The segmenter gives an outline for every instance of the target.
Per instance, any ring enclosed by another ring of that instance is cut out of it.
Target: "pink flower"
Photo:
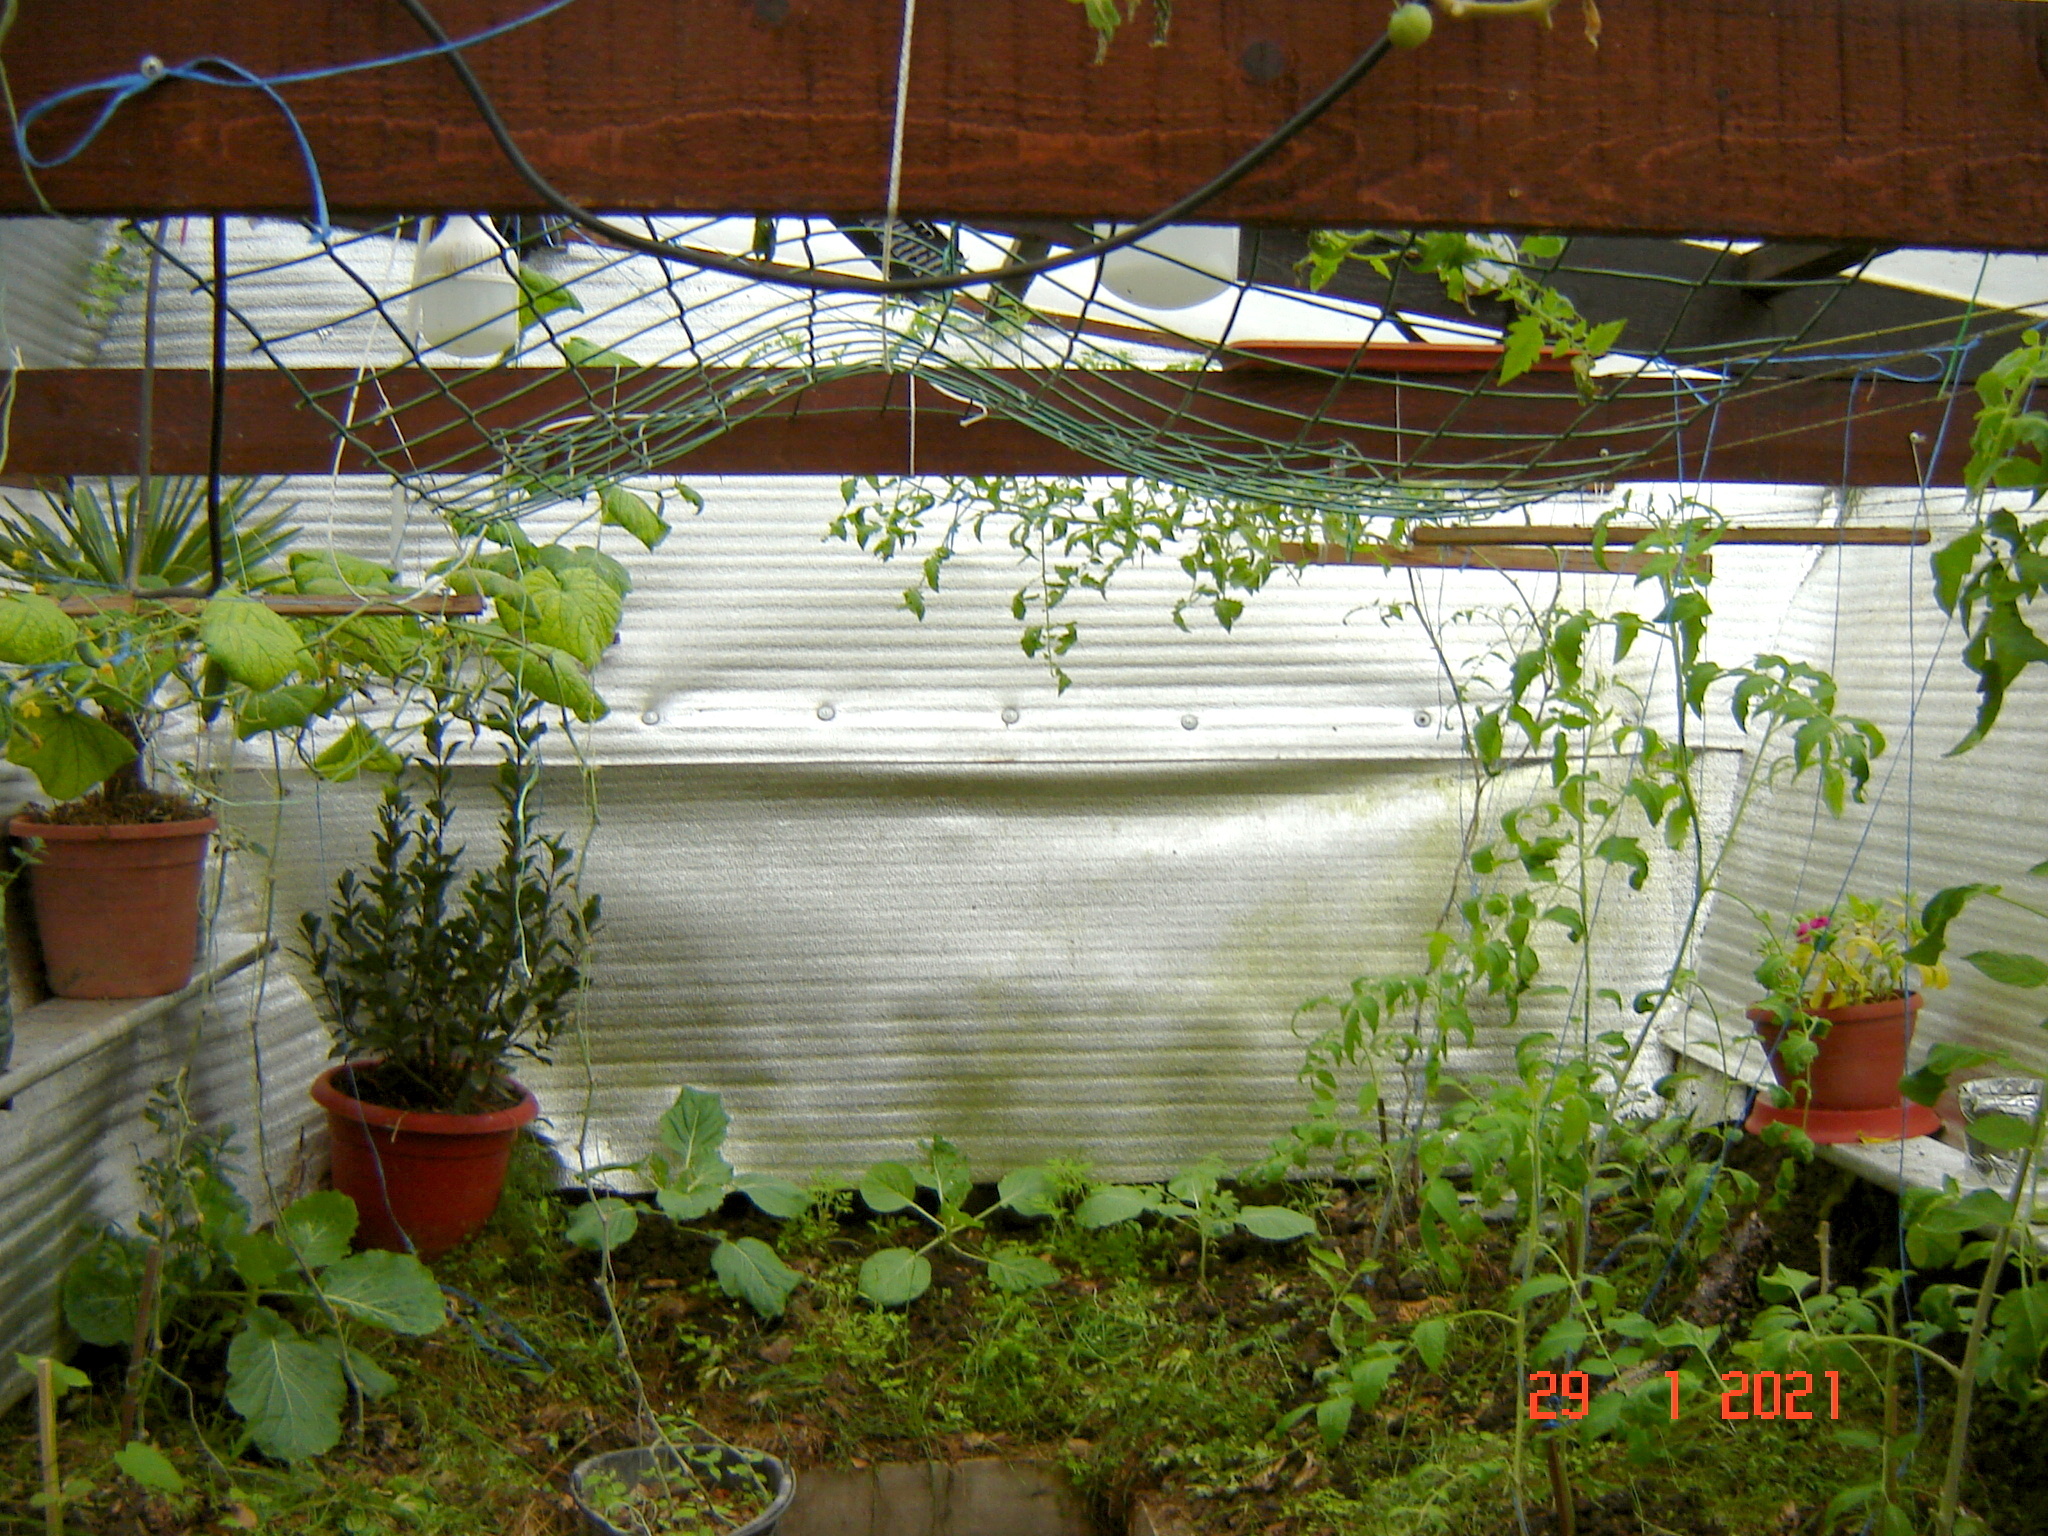
[[[1795,938],[1802,942],[1830,927],[1830,918],[1825,915],[1820,915],[1808,919],[1800,924],[1795,931]]]

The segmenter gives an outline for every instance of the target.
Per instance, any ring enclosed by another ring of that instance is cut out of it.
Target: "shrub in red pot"
[[[434,1257],[474,1235],[497,1206],[512,1144],[539,1107],[509,1069],[519,1057],[541,1060],[577,1005],[586,948],[599,920],[599,902],[577,893],[573,855],[561,839],[538,830],[541,723],[536,702],[503,692],[490,694],[473,722],[460,720],[464,696],[449,688],[435,693],[436,713],[423,729],[421,751],[383,795],[369,863],[341,874],[327,912],[302,917],[301,945],[343,1064],[322,1074],[312,1093],[327,1111],[332,1138],[334,1186],[357,1202],[365,1242]],[[470,726],[479,726],[505,745],[496,778],[500,840],[496,860],[464,872],[455,833],[454,766]]]

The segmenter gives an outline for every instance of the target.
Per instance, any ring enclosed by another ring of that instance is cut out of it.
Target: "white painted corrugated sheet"
[[[0,371],[17,366],[36,368],[83,366],[92,360],[105,324],[87,317],[81,306],[87,273],[111,235],[107,221],[78,221],[44,218],[0,219]]]
[[[1891,746],[1878,765],[1867,806],[1852,806],[1840,822],[1816,812],[1809,781],[1762,791],[1733,849],[1726,878],[1729,891],[1776,915],[1830,904],[1842,889],[1871,897],[1911,890],[1917,903],[1944,886],[1973,881],[1998,883],[2040,906],[2048,888],[2024,871],[2048,855],[2048,798],[2041,793],[2041,764],[2048,751],[2048,683],[2032,674],[2010,692],[2000,722],[1985,743],[1958,758],[1946,755],[1970,727],[1975,711],[1974,677],[1956,660],[1963,637],[1931,601],[1925,551],[1859,550],[1823,553],[1785,616],[1783,652],[1831,668],[1842,687],[1842,707],[1878,722]],[[1944,1039],[2011,1048],[2037,1072],[2048,1066],[2039,996],[1994,984],[1958,962],[1950,990],[1931,995],[1920,1019],[1920,1046]],[[1703,973],[1725,1029],[1743,1031],[1740,1009],[1754,1000],[1754,923],[1735,903],[1722,903],[1707,930]],[[1983,947],[2048,953],[2048,925],[1987,901],[1951,928],[1951,958]],[[1913,497],[1867,498],[1859,512],[1892,523],[1912,516]],[[1929,508],[1940,540],[1961,525],[1953,497]],[[1709,1033],[1714,1023],[1698,1012],[1689,1027]]]

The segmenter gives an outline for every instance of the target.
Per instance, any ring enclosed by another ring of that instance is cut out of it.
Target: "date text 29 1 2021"
[[[1725,1420],[1810,1420],[1819,1416],[1805,1402],[1815,1394],[1814,1374],[1806,1371],[1749,1373],[1734,1371],[1722,1373],[1721,1418]],[[1529,1372],[1528,1417],[1533,1420],[1584,1417],[1590,1405],[1591,1385],[1587,1372]],[[1840,1374],[1826,1370],[1827,1419],[1840,1418]],[[1670,1418],[1680,1418],[1681,1372],[1666,1371],[1670,1393]],[[1546,1406],[1554,1398],[1556,1406]]]

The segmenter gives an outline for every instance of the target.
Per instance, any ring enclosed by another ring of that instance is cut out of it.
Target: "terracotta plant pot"
[[[17,816],[7,824],[12,837],[41,843],[27,876],[48,986],[57,997],[78,999],[145,998],[178,991],[190,982],[198,945],[200,897],[209,836],[218,824],[213,818],[135,825],[55,825]]]
[[[1814,1041],[1819,1051],[1802,1081],[1789,1071],[1776,1052],[1784,1030],[1770,1009],[1750,1008],[1746,1015],[1770,1055],[1770,1064],[1780,1084],[1797,1095],[1793,1104],[1780,1108],[1760,1103],[1747,1122],[1751,1132],[1771,1123],[1795,1124],[1818,1142],[1893,1140],[1928,1134],[1939,1128],[1939,1117],[1925,1107],[1903,1101],[1898,1083],[1906,1070],[1907,1053],[1923,1000],[1919,994],[1833,1010],[1813,1010],[1813,1015],[1829,1022],[1828,1032]]]
[[[478,1114],[402,1111],[358,1100],[345,1091],[352,1074],[367,1072],[376,1062],[342,1063],[323,1072],[312,1087],[312,1097],[326,1110],[331,1134],[333,1187],[355,1201],[359,1219],[357,1239],[362,1246],[412,1252],[427,1260],[440,1256],[473,1236],[495,1211],[501,1195],[514,1139],[538,1114],[538,1102],[528,1090],[513,1082],[521,1098],[509,1108]]]

